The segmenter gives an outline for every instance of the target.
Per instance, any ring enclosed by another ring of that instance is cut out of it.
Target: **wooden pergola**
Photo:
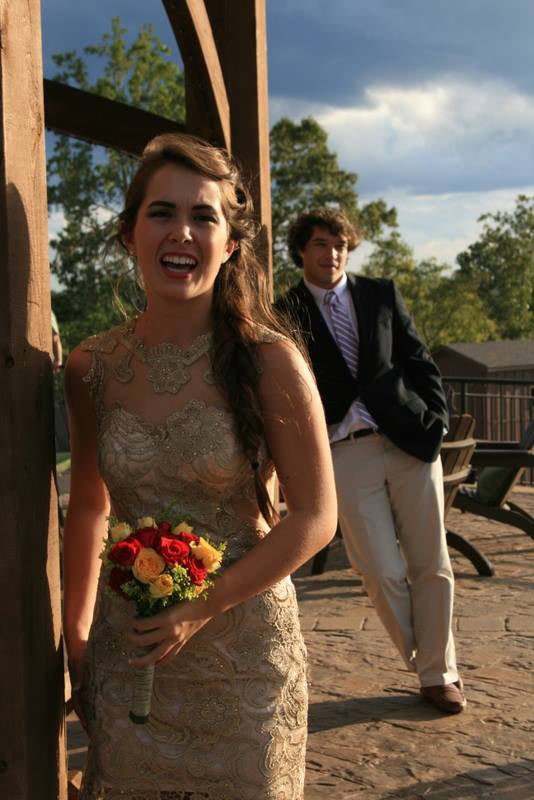
[[[3,602],[0,617],[0,707],[2,711],[0,734],[0,797],[10,800],[65,800],[67,793],[64,734],[64,700],[57,500],[52,479],[54,464],[50,305],[46,191],[45,128],[136,155],[156,133],[185,130],[227,148],[238,157],[249,179],[258,216],[263,226],[263,257],[270,273],[270,210],[265,0],[161,0],[183,58],[186,90],[186,125],[42,78],[40,0],[0,0],[0,147],[1,157],[0,234],[0,581]]]

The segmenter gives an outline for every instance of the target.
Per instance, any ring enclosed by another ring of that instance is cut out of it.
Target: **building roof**
[[[511,340],[491,341],[479,343],[457,343],[446,345],[437,349],[436,354],[447,351],[462,356],[491,370],[522,368],[534,368],[534,339],[529,340]]]

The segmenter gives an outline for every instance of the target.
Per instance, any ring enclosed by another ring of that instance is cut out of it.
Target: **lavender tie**
[[[336,341],[343,357],[353,377],[357,378],[359,358],[357,334],[354,329],[352,319],[334,290],[328,290],[324,297],[324,303],[328,306]],[[365,425],[374,428],[378,427],[369,412],[361,401],[356,400],[355,405],[360,416]]]

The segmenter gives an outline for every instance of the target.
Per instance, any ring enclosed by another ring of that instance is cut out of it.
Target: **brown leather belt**
[[[341,442],[353,439],[357,439],[365,437],[370,435],[374,433],[379,433],[378,429],[370,428],[363,428],[355,431],[351,432],[345,437],[339,441]]]

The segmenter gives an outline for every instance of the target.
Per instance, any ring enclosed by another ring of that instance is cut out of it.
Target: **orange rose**
[[[166,573],[163,573],[156,578],[150,583],[149,590],[151,597],[156,598],[160,598],[172,595],[174,585],[172,576]]]
[[[190,543],[190,548],[196,559],[200,560],[207,571],[209,573],[215,572],[221,565],[222,556],[220,552],[202,537],[200,536],[198,544]]]
[[[185,522],[183,521],[175,526],[172,531],[173,535],[178,535],[181,533],[193,533],[193,528]]]
[[[144,516],[137,520],[137,529],[152,528],[156,528],[157,526],[153,517],[148,516]]]
[[[150,583],[162,573],[165,567],[165,560],[152,548],[142,548],[138,554],[133,565],[132,570],[135,577],[142,583]]]
[[[122,521],[115,524],[110,530],[111,539],[116,542],[120,541],[125,539],[131,534],[132,530],[131,526],[126,522]]]

